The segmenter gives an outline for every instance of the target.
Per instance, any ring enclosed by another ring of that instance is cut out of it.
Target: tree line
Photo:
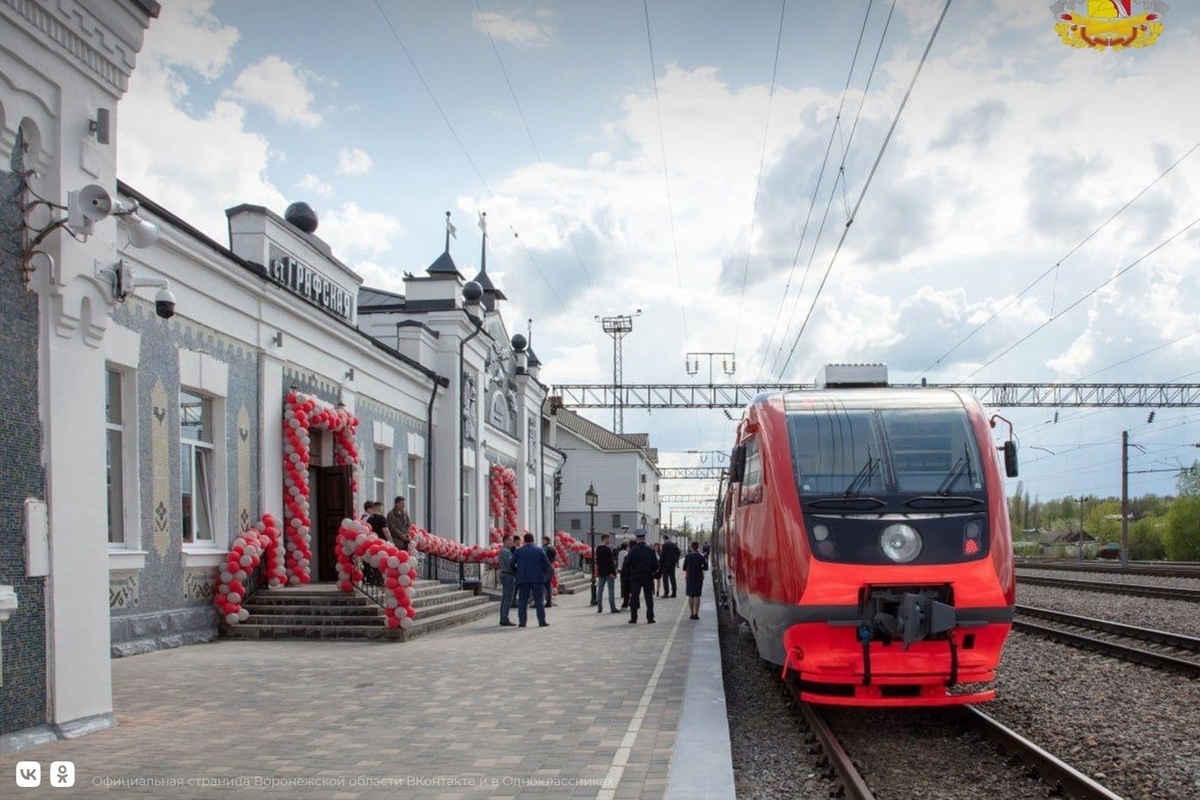
[[[1200,561],[1200,462],[1191,466],[1181,470],[1176,481],[1177,495],[1166,497],[1150,494],[1128,499],[1128,541],[1130,559],[1155,560]],[[1010,522],[1015,540],[1029,539],[1046,532],[1078,531],[1082,522],[1083,531],[1102,543],[1119,543],[1121,539],[1121,502],[1119,497],[1070,496],[1046,501],[1031,497],[1021,482],[1008,500]]]

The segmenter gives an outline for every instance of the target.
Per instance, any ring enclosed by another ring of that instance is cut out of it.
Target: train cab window
[[[762,483],[762,458],[757,439],[752,437],[745,445],[745,472],[742,485],[749,487],[758,485]]]
[[[880,416],[890,450],[896,490],[903,493],[941,493],[981,491],[983,487],[983,479],[978,456],[979,450],[965,416],[961,411],[950,409],[905,409],[880,411]]]
[[[802,493],[815,495],[871,493],[883,490],[886,470],[883,462],[884,450],[872,410],[816,409],[808,412],[790,414],[788,420],[797,484]]]

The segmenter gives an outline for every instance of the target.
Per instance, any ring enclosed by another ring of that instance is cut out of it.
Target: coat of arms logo
[[[1168,4],[1155,0],[1061,0],[1050,5],[1050,9],[1055,19],[1055,29],[1064,44],[1075,48],[1108,49],[1119,50],[1131,47],[1146,47],[1155,43],[1163,29],[1163,19],[1168,9]]]

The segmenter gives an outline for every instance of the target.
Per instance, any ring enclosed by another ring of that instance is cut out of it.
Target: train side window
[[[756,486],[762,483],[762,456],[756,439],[751,439],[746,443],[745,470],[743,485],[748,486]]]

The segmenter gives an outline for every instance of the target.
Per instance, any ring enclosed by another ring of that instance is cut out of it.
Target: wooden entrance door
[[[347,466],[316,467],[317,508],[318,580],[323,583],[337,580],[336,537],[343,518],[355,518],[351,486],[353,467]]]

